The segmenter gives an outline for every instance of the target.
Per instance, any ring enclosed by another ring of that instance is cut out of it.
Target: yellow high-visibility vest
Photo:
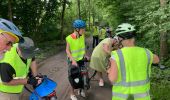
[[[150,96],[149,92],[150,88],[150,84],[149,77],[150,77],[151,65],[153,60],[153,56],[152,52],[147,49],[142,48],[138,47],[125,47],[116,51],[112,51],[112,56],[116,61],[118,68],[118,77],[117,81],[113,83],[112,92],[112,100],[127,100],[127,99],[129,95],[133,95],[134,99],[137,100],[150,100]]]
[[[73,58],[77,61],[81,60],[81,58],[82,60],[85,54],[85,44],[84,35],[80,36],[79,38],[73,39],[71,36],[72,35],[67,36],[66,39],[67,43],[69,43],[71,54]]]
[[[17,45],[19,44],[15,44],[11,49],[10,51],[6,52],[4,57],[0,62],[1,63],[7,63],[9,64],[14,68],[16,75],[13,76],[13,79],[17,79],[26,78],[27,75],[29,71],[29,69],[32,59],[27,59],[27,64],[24,63],[17,53]],[[3,84],[1,78],[0,79],[0,90],[1,92],[10,93],[21,93],[23,89],[24,85],[7,85]]]

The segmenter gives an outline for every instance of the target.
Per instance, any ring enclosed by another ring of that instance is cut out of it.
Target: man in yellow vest
[[[20,100],[20,93],[22,93],[23,88],[25,84],[30,84],[36,86],[38,83],[38,79],[34,78],[36,77],[32,77],[27,78],[29,71],[30,67],[33,74],[33,76],[36,76],[37,74],[37,67],[35,59],[34,51],[35,49],[33,41],[29,38],[28,37],[24,37],[24,43],[14,44],[10,51],[6,52],[3,59],[0,62],[0,94],[1,100]]]
[[[112,51],[111,60],[110,58],[111,65],[110,69],[108,71],[108,76],[113,85],[112,90],[112,100],[151,100],[149,92],[150,90],[150,79],[149,81],[151,70],[151,64],[154,63],[159,63],[159,59],[157,55],[153,54],[150,50],[141,47],[135,46],[135,29],[133,25],[126,23],[122,23],[124,24],[119,25],[116,30],[116,34],[121,42],[119,43],[124,47],[120,49],[115,51]]]
[[[22,40],[23,40],[22,37],[21,33],[22,34],[16,26],[11,22],[7,20],[0,18],[0,60],[2,59],[6,51],[10,50],[10,49],[14,43],[18,42]]]
[[[69,65],[72,65],[68,67],[70,68],[72,66],[74,66],[79,67],[84,66],[84,62],[83,59],[85,56],[85,35],[84,37],[85,30],[85,26],[86,26],[84,21],[77,19],[79,20],[76,20],[73,22],[74,32],[68,36],[66,38],[66,42],[67,42],[66,46],[66,50],[67,56],[68,57],[71,64]],[[76,88],[73,84],[74,80],[72,81],[70,78],[72,77],[69,77],[69,80],[72,87],[71,91],[71,95],[70,96],[71,100],[77,100],[77,96],[76,98],[74,91]],[[81,91],[79,92],[81,96],[85,97],[85,93],[84,93],[83,89],[78,89]],[[74,81],[78,82],[79,80],[77,79]]]

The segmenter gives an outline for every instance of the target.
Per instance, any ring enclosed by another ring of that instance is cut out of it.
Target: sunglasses
[[[6,40],[6,46],[13,46],[14,43],[13,42],[8,40],[8,38],[4,35],[6,34],[1,33],[1,34]]]

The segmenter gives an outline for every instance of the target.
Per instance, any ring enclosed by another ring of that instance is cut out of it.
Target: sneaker
[[[81,93],[80,93],[82,97],[86,97],[84,90],[81,90]]]
[[[76,96],[74,95],[70,95],[71,100],[78,100]]]
[[[104,81],[102,80],[99,81],[99,85],[100,87],[104,86]]]
[[[85,93],[83,89],[79,89],[78,91],[78,95],[81,95],[82,97],[86,97]]]

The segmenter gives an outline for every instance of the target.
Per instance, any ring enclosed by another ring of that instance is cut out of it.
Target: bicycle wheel
[[[58,97],[54,96],[49,99],[51,100],[57,100],[57,98]]]

